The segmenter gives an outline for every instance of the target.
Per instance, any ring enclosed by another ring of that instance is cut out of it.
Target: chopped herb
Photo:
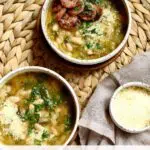
[[[40,117],[41,116],[37,113],[29,111],[31,110],[26,110],[25,115],[24,113],[24,117],[23,115],[22,118],[24,121],[28,121],[29,125],[28,133],[29,135],[32,131],[34,127],[34,124],[38,122]]]
[[[87,43],[86,46],[88,49],[94,50],[98,50],[102,48],[100,44],[98,43],[92,43],[94,44],[90,43]]]
[[[53,94],[53,96],[52,96],[55,104],[56,106],[62,104],[62,103],[64,99],[64,96],[61,92],[59,95]]]
[[[67,131],[71,129],[72,123],[72,117],[69,115],[67,115],[64,121],[65,127],[66,132]]]
[[[34,124],[38,122],[40,117],[40,115],[36,112],[38,112],[44,108],[47,108],[48,110],[53,111],[55,107],[62,103],[62,98],[63,100],[61,93],[60,96],[56,95],[50,96],[48,89],[43,85],[44,84],[39,83],[35,85],[34,85],[32,89],[31,93],[28,99],[27,98],[27,103],[25,104],[29,105],[29,104],[34,102],[35,101],[37,96],[39,96],[42,100],[43,98],[44,103],[42,104],[34,104],[34,111],[30,112],[32,111],[26,110],[26,111],[23,117],[21,118],[24,120],[29,122],[29,129],[28,133],[30,134],[32,131],[34,127]]]
[[[27,99],[28,103],[31,103],[35,101],[36,100],[36,96],[40,96],[40,88],[41,84],[37,84],[34,86],[33,87],[29,98]]]
[[[84,23],[86,27],[86,28],[90,27],[92,23],[90,22],[84,22]]]
[[[50,110],[53,110],[55,106],[54,103],[54,101],[53,101],[51,96],[50,96],[48,91],[43,85],[40,90],[41,96],[41,97],[44,101],[45,107],[46,107]]]
[[[85,22],[85,24],[87,28],[91,26],[92,24],[92,22]]]
[[[80,8],[78,7],[74,7],[75,12],[76,11],[80,10]]]
[[[34,124],[37,123],[40,117],[39,114],[29,111],[31,110],[26,110],[26,111],[23,117],[24,120],[29,121],[30,124]]]
[[[38,96],[44,100],[44,102],[48,100],[49,102],[50,100],[50,98],[49,93],[46,87],[42,84],[39,83],[37,84],[33,87],[29,98],[27,99],[28,103],[31,103],[35,101],[37,96]]]
[[[54,110],[55,107],[62,103],[62,97],[60,93],[60,96],[58,96],[54,95],[50,96],[48,90],[43,86],[41,89],[41,97],[44,101],[45,106],[50,110]]]
[[[89,32],[93,33],[97,33],[96,30],[96,28],[93,29]]]
[[[33,129],[34,129],[34,126],[29,124],[28,131],[28,135],[30,135],[31,134]]]
[[[102,4],[103,2],[103,0],[95,0],[95,3],[98,4]]]
[[[35,139],[34,142],[35,145],[41,145],[41,143],[42,141]]]
[[[53,100],[52,102],[50,99],[45,99],[44,102],[46,107],[50,110],[54,110],[55,105]]]
[[[35,112],[38,112],[44,108],[44,104],[35,104],[34,106]]]
[[[92,24],[92,22],[86,21],[88,22],[83,22],[80,27],[81,29],[85,29],[89,28]]]
[[[49,135],[48,131],[44,130],[42,134],[42,138],[43,140],[49,137]]]
[[[89,43],[87,43],[86,46],[89,50],[90,49],[93,47],[93,44]]]
[[[55,22],[54,16],[51,20],[50,24],[53,25]]]
[[[55,99],[51,100],[49,99],[45,99],[44,102],[48,109],[52,111],[53,111],[55,107],[62,103],[62,100]]]
[[[98,43],[96,43],[96,49],[101,49],[102,48],[100,44]]]
[[[40,96],[44,101],[47,97],[47,100],[49,98],[50,100],[50,96],[47,88],[43,85],[42,85],[39,90],[40,94]]]

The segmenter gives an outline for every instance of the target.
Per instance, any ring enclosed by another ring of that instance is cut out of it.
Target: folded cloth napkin
[[[90,99],[82,114],[81,118],[79,122],[79,135],[81,144],[86,145],[110,145],[108,144],[115,145],[149,145],[150,143],[150,130],[145,132],[136,134],[132,134],[126,133],[117,128],[112,121],[109,114],[108,108],[110,100],[114,92],[119,86],[128,82],[137,81],[143,82],[149,84],[150,84],[150,52],[147,52],[143,54],[135,57],[131,64],[114,73],[101,82],[97,87]]]

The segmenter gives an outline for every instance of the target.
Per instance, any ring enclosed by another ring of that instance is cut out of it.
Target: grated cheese
[[[4,131],[6,131],[5,135],[6,134],[11,134],[16,140],[19,139],[25,139],[26,133],[26,126],[21,120],[17,114],[18,109],[16,104],[15,104],[10,101],[6,100],[6,101],[3,106],[3,107],[0,112],[0,121],[1,125],[5,126],[4,127]]]
[[[97,43],[106,43],[106,41],[112,41],[112,35],[113,35],[115,31],[114,30],[118,24],[118,23],[119,22],[115,21],[119,19],[118,12],[114,10],[112,11],[113,8],[112,7],[108,7],[103,10],[103,13],[101,17],[98,21],[93,22],[90,27],[86,28],[86,33],[84,30],[80,29],[79,31],[81,35],[83,35],[86,41],[86,43],[92,43],[93,47],[91,48],[94,49],[95,49],[95,46],[94,45]],[[94,30],[94,33],[90,32]],[[114,47],[115,49],[115,44]]]
[[[113,112],[112,112],[114,115],[116,120],[123,126],[127,128],[134,129],[141,129],[145,127],[150,125],[150,92],[147,90],[143,88],[133,87],[128,88],[124,89],[117,94],[115,99],[112,104]]]
[[[17,105],[11,102],[12,101],[7,101],[2,105],[5,106],[1,109],[0,114],[0,120],[1,124],[5,124],[6,125],[11,123],[13,121],[11,120],[15,120],[16,116],[16,113],[18,109],[17,110]]]
[[[34,130],[29,136],[26,140],[26,143],[30,145],[36,144],[33,142],[36,140],[42,141],[42,135],[44,130],[38,130],[40,131]]]

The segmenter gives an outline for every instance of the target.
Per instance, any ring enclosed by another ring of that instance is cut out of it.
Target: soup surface
[[[112,104],[113,111],[112,111],[115,118],[122,126],[131,129],[142,129],[148,126],[150,126],[150,91],[144,88],[140,87],[129,87],[120,91],[116,96]]]
[[[85,4],[83,5],[84,9],[81,10],[81,8],[77,6],[71,9],[72,8],[66,8],[67,10],[62,14],[64,7],[59,10],[59,12],[55,13],[55,6],[53,9],[53,2],[49,7],[46,18],[46,26],[49,37],[57,48],[58,48],[64,53],[71,57],[73,57],[77,59],[86,60],[99,58],[108,54],[114,50],[120,44],[124,37],[126,30],[125,17],[123,17],[122,12],[119,10],[114,2],[110,0],[77,0]],[[96,9],[95,6],[99,8],[99,12],[98,17],[96,16],[93,20],[92,17],[93,14]],[[77,15],[76,15],[69,12],[73,10],[75,11],[83,11]],[[61,4],[65,0],[60,0]],[[123,10],[123,6],[118,6]],[[72,22],[76,19],[76,24]],[[59,19],[58,16],[61,17],[63,16],[63,18]],[[75,28],[71,28],[74,24]],[[53,0],[54,2],[59,0]],[[72,25],[70,28],[70,23]],[[68,1],[67,5],[70,2]]]
[[[25,73],[17,76],[8,81],[0,90],[0,139],[1,143],[11,145],[9,144],[22,145],[59,145],[64,144],[70,135],[72,131],[74,123],[74,112],[72,108],[71,110],[73,104],[70,103],[71,96],[68,92],[66,88],[57,80],[45,74],[39,73],[35,73]]]

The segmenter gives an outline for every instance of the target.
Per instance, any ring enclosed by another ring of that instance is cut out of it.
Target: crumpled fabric
[[[147,83],[145,84],[150,84],[150,52],[146,52],[141,55],[134,57],[132,63],[119,70],[119,71],[112,74],[101,82],[97,87],[90,99],[87,105],[84,109],[79,122],[79,133],[80,141],[82,145],[149,145],[150,143],[150,130],[146,131],[142,133],[134,134],[127,133],[121,130],[114,125],[109,114],[109,110],[108,109],[110,100],[114,92],[119,86],[129,82],[137,81]]]

